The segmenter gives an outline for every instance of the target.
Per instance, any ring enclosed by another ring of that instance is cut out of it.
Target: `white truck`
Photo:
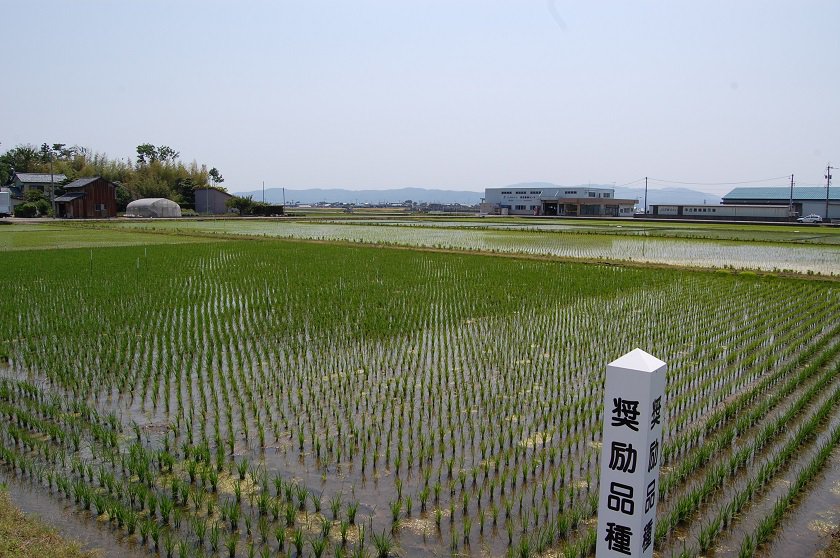
[[[7,190],[0,190],[0,217],[12,216],[13,211],[11,197],[11,192]]]

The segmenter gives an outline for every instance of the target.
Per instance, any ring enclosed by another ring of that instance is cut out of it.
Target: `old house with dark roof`
[[[58,187],[68,178],[63,174],[37,173],[14,173],[10,185],[10,189],[16,190],[22,195],[31,190],[37,190],[44,193],[48,196],[52,187]]]
[[[116,190],[116,185],[100,177],[90,177],[76,180],[64,186],[65,193],[55,200],[57,216],[61,218],[106,218],[115,217],[117,213]]]
[[[49,200],[54,191],[60,188],[62,184],[68,178],[63,174],[37,173],[14,173],[10,182],[7,187],[11,197],[11,205],[14,206],[24,203],[24,197],[27,192],[34,191],[42,192]]]

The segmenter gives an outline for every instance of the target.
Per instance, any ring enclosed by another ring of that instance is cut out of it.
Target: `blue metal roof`
[[[739,187],[734,189],[723,197],[724,201],[745,200],[767,200],[787,202],[790,198],[790,187]],[[807,187],[794,187],[793,196],[794,201],[802,201],[806,200],[817,201],[826,200],[826,191],[825,187],[817,186],[809,186]],[[840,186],[833,186],[830,191],[830,200],[840,200]]]

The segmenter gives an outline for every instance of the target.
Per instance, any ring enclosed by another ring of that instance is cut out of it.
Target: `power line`
[[[622,187],[632,185],[646,180],[646,177],[642,177],[633,181],[616,186],[617,187]]]
[[[790,175],[784,175],[782,176],[756,180],[752,180],[728,182],[694,182],[658,179],[654,178],[649,178],[649,180],[658,182],[675,184],[686,185],[709,186],[734,185],[767,182],[784,179],[788,179]]]

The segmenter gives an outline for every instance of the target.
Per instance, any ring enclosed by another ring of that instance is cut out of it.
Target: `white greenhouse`
[[[165,198],[146,198],[133,201],[128,204],[125,214],[126,217],[167,218],[176,217],[181,217],[181,208],[177,203]]]

